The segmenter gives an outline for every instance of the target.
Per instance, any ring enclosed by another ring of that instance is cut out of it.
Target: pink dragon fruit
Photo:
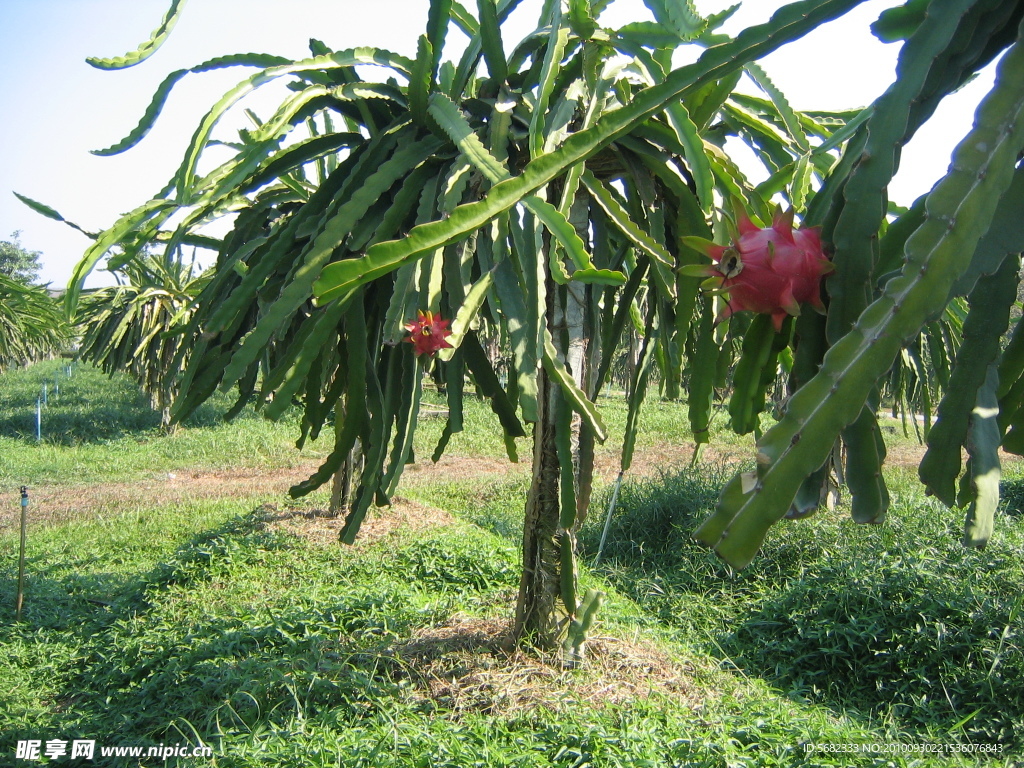
[[[450,321],[446,320],[430,311],[425,312],[420,310],[416,321],[407,323],[404,327],[411,335],[405,340],[413,344],[416,356],[425,355],[429,356],[442,349],[452,348],[452,344],[447,341],[447,337],[452,335],[452,331],[448,328]]]
[[[689,272],[709,276],[706,287],[718,289],[728,295],[728,304],[719,317],[718,323],[739,311],[750,311],[771,315],[776,331],[780,330],[786,315],[799,315],[801,304],[808,303],[817,311],[824,312],[820,289],[821,277],[833,271],[834,267],[823,253],[818,228],[793,229],[794,210],[783,212],[781,207],[777,209],[770,227],[758,227],[741,207],[737,207],[738,236],[731,245],[721,246],[698,237],[685,237],[684,243],[712,258],[715,264]]]

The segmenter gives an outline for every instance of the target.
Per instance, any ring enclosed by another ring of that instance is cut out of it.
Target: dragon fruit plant
[[[736,207],[737,236],[730,245],[719,245],[699,237],[683,238],[685,244],[713,259],[713,265],[694,269],[693,274],[710,277],[703,286],[727,294],[728,303],[716,322],[721,322],[740,310],[771,315],[776,332],[780,330],[787,315],[798,316],[801,304],[810,304],[817,312],[825,313],[820,288],[821,278],[834,270],[833,266],[823,253],[818,227],[793,229],[794,211],[777,208],[770,227],[761,227],[754,223],[744,209]]]

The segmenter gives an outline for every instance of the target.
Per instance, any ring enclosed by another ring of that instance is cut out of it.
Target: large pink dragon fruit
[[[824,311],[820,290],[821,277],[833,271],[833,266],[823,253],[818,228],[793,229],[794,212],[777,209],[770,227],[761,228],[754,223],[743,209],[738,207],[736,213],[738,236],[730,246],[718,245],[699,237],[686,237],[683,242],[711,257],[715,264],[690,273],[707,275],[711,278],[704,285],[720,290],[728,295],[728,305],[718,318],[719,322],[740,311],[751,311],[771,315],[776,331],[780,330],[786,315],[799,315],[801,304],[809,303],[818,312]]]

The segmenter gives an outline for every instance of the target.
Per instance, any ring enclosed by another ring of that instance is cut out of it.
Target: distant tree
[[[37,251],[30,251],[24,248],[20,242],[20,231],[16,231],[11,234],[10,239],[0,241],[0,273],[25,283],[31,283],[36,281],[41,268],[39,260],[41,254]]]

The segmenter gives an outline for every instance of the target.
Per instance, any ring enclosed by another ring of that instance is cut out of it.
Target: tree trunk
[[[550,652],[565,647],[578,607],[576,592],[576,534],[586,514],[593,471],[593,436],[589,430],[581,430],[581,419],[575,412],[570,419],[563,418],[568,405],[559,386],[542,367],[538,377],[538,411],[534,434],[533,477],[525,509],[523,548],[523,569],[514,630],[514,635]],[[547,325],[556,349],[579,387],[590,395],[588,341],[595,336],[587,321],[587,289],[582,283],[570,283],[560,288],[549,279],[546,293]],[[580,194],[574,202],[570,218],[582,238],[587,239],[588,198]],[[570,664],[578,663],[582,645],[569,648],[563,662]],[[563,455],[559,456],[558,439],[563,438]],[[559,435],[559,429],[569,429],[569,435]],[[570,447],[566,456],[565,440]],[[568,481],[572,488],[562,487]]]
[[[560,509],[559,501],[560,467],[556,446],[556,427],[553,410],[555,384],[541,370],[538,389],[538,420],[534,429],[533,477],[526,503],[523,542],[523,568],[516,613],[514,633],[517,639],[528,641],[545,650],[556,650],[566,638],[570,616],[562,596],[562,544],[559,525]]]

